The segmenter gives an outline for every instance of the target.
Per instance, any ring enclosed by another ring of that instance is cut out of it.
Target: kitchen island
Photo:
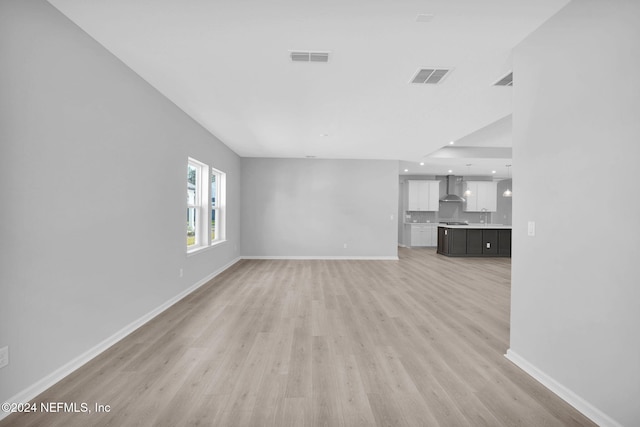
[[[462,225],[438,224],[437,247],[437,253],[447,256],[464,257],[511,257],[511,226],[495,224],[466,224]]]

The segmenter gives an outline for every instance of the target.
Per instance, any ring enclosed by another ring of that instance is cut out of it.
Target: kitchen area
[[[511,257],[511,194],[512,181],[510,177],[506,179],[496,179],[492,176],[422,175],[400,175],[399,206],[399,245],[411,248],[429,247],[436,248],[438,254],[447,256],[500,257]]]

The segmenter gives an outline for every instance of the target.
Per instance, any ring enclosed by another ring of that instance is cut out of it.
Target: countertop
[[[439,227],[449,228],[470,229],[486,229],[484,228],[493,229],[512,229],[512,225],[494,224],[476,224],[472,223],[467,225],[456,225],[438,224]]]
[[[508,225],[500,224],[489,224],[475,223],[471,223],[467,225],[448,225],[443,223],[431,222],[404,222],[404,225],[409,225],[422,226],[426,225],[431,226],[435,226],[449,228],[475,229],[481,229],[485,228],[494,229],[512,229],[512,226]]]

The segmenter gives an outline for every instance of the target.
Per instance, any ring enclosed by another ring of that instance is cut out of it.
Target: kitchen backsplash
[[[469,212],[457,211],[454,213],[441,209],[440,212],[408,211],[406,213],[405,222],[412,223],[414,222],[419,223],[436,223],[442,221],[466,221],[470,223],[492,223],[492,213]]]
[[[432,222],[436,222],[437,218],[436,217],[436,212],[416,211],[407,211],[406,214],[409,215],[409,219],[405,217],[405,222],[414,222],[421,223]]]

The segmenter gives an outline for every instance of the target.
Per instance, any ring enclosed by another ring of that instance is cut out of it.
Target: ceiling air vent
[[[329,56],[329,52],[319,52],[297,51],[290,51],[290,57],[293,62],[328,62]]]
[[[513,86],[513,73],[511,72],[499,80],[495,83],[494,82],[494,86]]]
[[[430,22],[434,17],[434,15],[432,14],[418,14],[416,18],[416,22]]]
[[[420,69],[410,83],[419,84],[437,84],[441,82],[443,78],[449,74],[451,70],[447,69],[442,69],[433,68],[429,69]]]

